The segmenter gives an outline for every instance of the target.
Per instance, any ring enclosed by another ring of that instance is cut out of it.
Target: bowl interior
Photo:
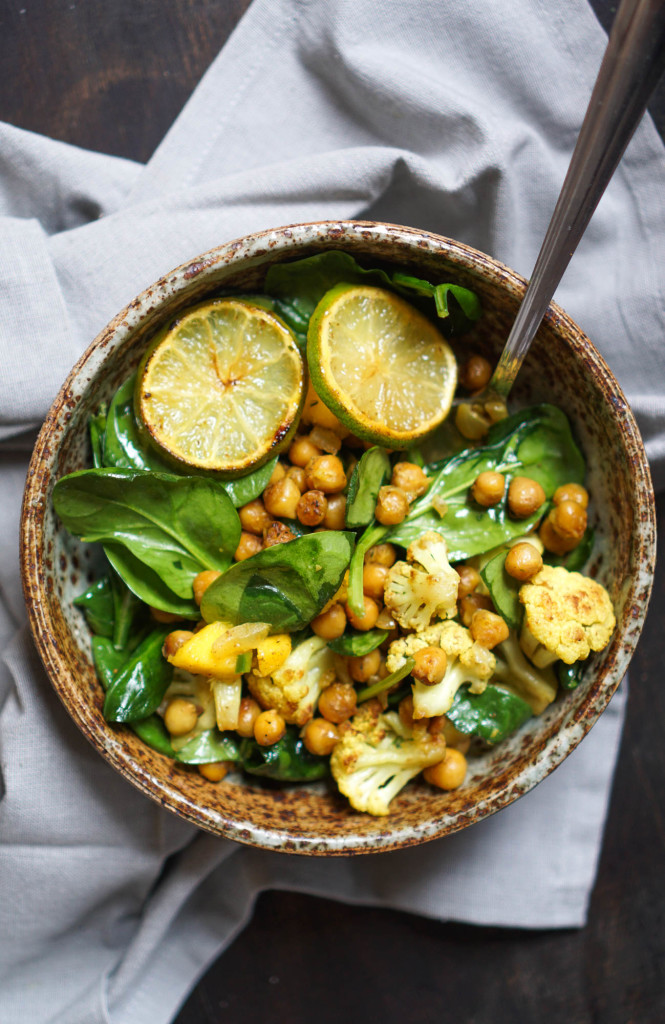
[[[637,428],[617,383],[587,338],[561,310],[553,306],[544,320],[513,393],[515,406],[548,400],[567,412],[587,460],[596,541],[591,572],[610,590],[619,625],[609,646],[589,664],[582,687],[564,696],[495,749],[470,760],[469,776],[459,790],[445,794],[415,781],[393,801],[389,818],[375,818],[350,811],[346,801],[325,784],[279,788],[234,776],[219,786],[145,746],[128,728],[107,724],[102,715],[103,693],[91,662],[89,635],[82,614],[70,603],[100,571],[99,553],[71,538],[55,519],[50,500],[53,483],[64,474],[90,465],[87,420],[138,364],[146,343],[158,326],[194,302],[224,289],[259,289],[270,264],[298,258],[331,248],[344,249],[366,264],[398,267],[433,281],[453,280],[477,290],[485,315],[456,348],[483,352],[494,362],[505,341],[524,290],[523,279],[485,255],[441,237],[397,226],[353,223],[303,225],[262,233],[217,249],[176,270],[140,296],[101,333],[75,367],[51,409],[36,446],[26,485],[22,531],[22,565],[27,605],[37,646],[53,685],[84,734],[111,763],[146,794],[205,829],[244,842],[268,848],[314,854],[373,852],[421,842],[460,829],[510,803],[547,775],[580,740],[604,708],[623,675],[640,632],[648,601],[654,553],[654,510],[648,468]]]

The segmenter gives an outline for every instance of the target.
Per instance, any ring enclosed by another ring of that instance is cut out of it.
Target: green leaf
[[[557,487],[570,482],[583,483],[585,475],[585,461],[573,437],[568,418],[562,410],[550,404],[542,404],[521,410],[494,425],[488,434],[488,445],[505,444],[515,462],[519,463],[519,473],[539,482],[544,489],[547,497],[551,498]]]
[[[364,453],[354,469],[349,483],[346,508],[346,526],[353,529],[365,526],[373,520],[379,489],[390,476],[391,472],[390,462],[386,450],[379,447],[373,447]]]
[[[273,632],[297,630],[309,623],[338,590],[352,552],[353,534],[341,531],[323,531],[306,535],[291,541],[264,549],[246,560],[235,564],[205,591],[201,607],[202,616],[208,622],[220,619],[237,624],[258,621],[270,622]]]
[[[523,724],[532,714],[531,708],[524,700],[501,687],[489,684],[482,694],[472,694],[466,685],[461,687],[457,692],[452,706],[446,714],[448,718],[461,733],[476,735],[492,746],[499,743]]]
[[[381,629],[373,629],[364,632],[352,630],[347,631],[338,638],[328,641],[328,647],[335,653],[339,655],[361,657],[376,649],[389,635],[389,631]]]
[[[108,690],[114,683],[118,674],[125,664],[128,656],[126,652],[116,650],[111,639],[103,636],[94,636],[91,641],[93,660],[98,677],[104,689]]]
[[[544,561],[551,565],[564,567],[569,571],[581,571],[590,559],[593,548],[595,533],[592,528],[587,528],[579,544],[568,554],[561,556],[557,556],[550,552],[546,552],[544,556]]]
[[[577,688],[581,682],[585,663],[581,661],[576,662],[569,666],[560,660],[556,665],[556,673],[559,684],[566,690],[573,690]]]
[[[133,373],[117,390],[111,403],[108,413],[104,438],[104,466],[112,468],[120,468],[142,470],[149,470],[165,473],[174,473],[173,469],[167,465],[145,441],[141,434],[134,411],[134,395],[137,373]]]
[[[507,573],[505,569],[505,562],[508,551],[500,551],[486,563],[480,574],[488,589],[493,603],[498,614],[502,616],[510,627],[514,629],[520,629],[523,616],[523,606],[519,599],[519,591],[522,583]]]
[[[202,477],[183,477],[126,469],[82,470],[63,478],[55,485],[53,498],[55,510],[68,530],[86,541],[102,543],[126,549],[132,557],[154,573],[175,597],[191,602],[193,577],[205,569],[217,569],[223,573],[230,564],[239,540],[241,530],[239,518],[223,486],[218,482]],[[116,569],[138,596],[143,596],[124,575],[116,559]],[[135,584],[136,571],[131,574]]]
[[[235,672],[238,674],[246,674],[251,670],[252,662],[252,651],[247,651],[238,655],[236,659]]]
[[[74,599],[74,605],[82,608],[88,625],[93,633],[101,636],[111,638],[114,632],[115,610],[114,596],[109,578],[105,577],[95,583],[86,591]]]
[[[262,494],[267,486],[278,460],[276,456],[268,462],[251,473],[233,480],[226,481],[222,483],[234,506],[238,508],[252,501]]]
[[[241,757],[239,744],[232,733],[222,733],[215,727],[192,737],[175,755],[177,761],[189,764],[203,764],[224,761],[239,761]]]
[[[144,633],[147,619],[147,610],[145,604],[130,590],[117,573],[112,572],[110,579],[114,608],[113,644],[117,650],[128,650],[133,648]]]
[[[180,598],[165,584],[157,573],[152,570],[121,545],[104,544],[104,552],[109,562],[128,587],[141,601],[154,608],[189,619],[200,619],[198,607],[193,599],[189,600]]]
[[[243,769],[250,774],[277,780],[292,782],[300,782],[313,781],[324,777],[329,773],[328,758],[312,755],[306,748],[296,729],[288,729],[283,738],[271,746],[262,747],[251,739],[243,739],[240,749]]]
[[[104,465],[104,437],[106,425],[106,413],[103,406],[102,409],[98,414],[91,416],[89,423],[89,428],[93,460],[93,464],[97,469]]]
[[[104,717],[109,721],[129,722],[146,718],[154,712],[161,702],[173,675],[173,668],[162,655],[162,648],[165,638],[173,627],[167,626],[154,630],[135,650],[117,673],[113,682],[107,691],[104,707]]]
[[[143,742],[157,751],[170,757],[174,757],[175,753],[169,734],[161,717],[155,713],[144,719],[127,723]]]

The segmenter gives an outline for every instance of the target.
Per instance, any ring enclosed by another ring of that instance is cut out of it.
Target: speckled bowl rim
[[[53,687],[80,730],[109,763],[144,794],[193,823],[216,834],[260,848],[317,855],[339,855],[385,851],[415,845],[457,831],[505,807],[544,779],[579,743],[608,704],[630,661],[646,614],[655,558],[655,505],[647,460],[637,425],[615,378],[591,342],[559,306],[552,304],[545,317],[555,324],[563,324],[574,344],[582,346],[606,394],[622,410],[617,424],[632,469],[635,493],[641,512],[633,533],[634,564],[641,566],[639,577],[633,580],[620,627],[626,629],[620,645],[577,715],[545,743],[532,760],[502,788],[474,806],[473,813],[435,819],[422,825],[391,829],[389,817],[381,821],[386,827],[374,835],[307,837],[295,843],[290,829],[267,829],[251,821],[222,815],[207,806],[193,807],[190,800],[167,780],[151,773],[124,748],[122,740],[107,723],[99,724],[89,707],[72,699],[76,683],[63,661],[53,637],[52,623],[42,575],[34,570],[44,543],[44,507],[57,450],[66,430],[71,411],[110,352],[121,345],[155,311],[195,277],[200,284],[213,276],[218,267],[263,258],[266,253],[279,252],[282,259],[297,255],[303,245],[325,242],[325,248],[344,247],[345,240],[387,242],[427,249],[453,260],[459,268],[486,275],[519,301],[526,287],[525,279],[500,262],[468,246],[436,234],[399,225],[356,221],[325,221],[274,228],[228,242],[182,264],[141,293],[102,330],[74,366],[53,403],[36,442],[29,469],[23,505],[20,537],[22,578],[29,620],[35,644]]]

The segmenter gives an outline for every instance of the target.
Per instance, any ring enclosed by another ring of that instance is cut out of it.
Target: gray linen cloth
[[[4,1022],[155,1024],[169,1021],[196,978],[243,926],[261,889],[284,888],[321,894],[353,903],[391,906],[445,920],[534,928],[582,926],[586,916],[623,717],[624,693],[619,693],[586,740],[536,791],[472,829],[416,849],[348,860],[295,857],[249,849],[204,834],[156,806],[115,774],[80,736],[47,683],[25,625],[16,552],[19,505],[31,438],[72,364],[103,325],[141,289],[182,261],[235,236],[280,224],[328,218],[368,218],[415,225],[463,240],[529,275],[567,166],[606,39],[584,0],[569,0],[564,9],[541,0],[425,1],[407,5],[395,0],[256,0],[147,167],[55,143],[7,125],[0,126],[0,650],[0,758],[5,792],[0,808],[0,1018]],[[665,440],[662,271],[665,264],[665,158],[662,144],[648,119],[640,128],[556,296],[607,357],[638,415],[655,471],[664,480]]]

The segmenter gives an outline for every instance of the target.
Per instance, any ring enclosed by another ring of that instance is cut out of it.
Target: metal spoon
[[[622,0],[614,21],[606,50],[562,189],[526,291],[504,349],[485,394],[474,399],[474,407],[491,398],[505,401],[542,319],[567,266],[645,110],[648,101],[665,67],[665,0]]]

